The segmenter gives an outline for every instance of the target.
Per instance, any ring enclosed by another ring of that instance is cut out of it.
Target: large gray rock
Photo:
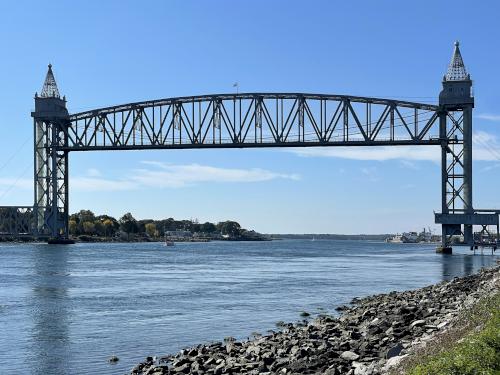
[[[345,351],[341,354],[341,358],[350,361],[356,361],[360,357],[357,353],[350,351]]]

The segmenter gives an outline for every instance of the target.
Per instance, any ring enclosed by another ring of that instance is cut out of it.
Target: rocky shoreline
[[[224,341],[187,348],[176,354],[159,358],[150,357],[132,369],[131,374],[153,375],[168,374],[288,374],[365,375],[386,373],[411,351],[412,347],[428,340],[452,327],[459,313],[482,297],[499,290],[500,284],[500,265],[490,269],[483,269],[479,273],[411,291],[395,292],[354,299],[349,306],[339,306],[340,317],[322,315],[309,322],[284,324],[281,331],[247,341],[236,341],[230,338]]]

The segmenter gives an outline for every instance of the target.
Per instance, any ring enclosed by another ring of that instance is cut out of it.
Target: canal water
[[[148,355],[162,355],[174,352],[188,345],[223,339],[228,336],[243,338],[275,328],[278,321],[297,321],[302,310],[314,314],[326,311],[333,313],[336,306],[347,303],[354,297],[419,287],[471,273],[495,263],[498,256],[471,254],[468,250],[456,248],[453,256],[435,254],[433,245],[389,244],[364,241],[285,240],[269,242],[238,242],[180,243],[173,247],[165,247],[158,243],[124,244],[78,244],[70,246],[53,246],[42,244],[0,244],[0,374],[124,374]],[[107,360],[112,354],[121,358],[117,364],[109,364]]]

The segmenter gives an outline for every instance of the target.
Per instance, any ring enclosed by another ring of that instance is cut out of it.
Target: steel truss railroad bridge
[[[50,64],[41,94],[35,95],[34,130],[34,207],[0,207],[0,232],[16,236],[27,234],[64,241],[68,236],[68,156],[72,151],[171,149],[203,149],[269,147],[400,146],[440,146],[442,163],[441,196],[441,213],[435,213],[435,222],[442,225],[442,250],[451,252],[452,236],[462,235],[466,246],[478,246],[478,241],[473,232],[473,226],[481,226],[481,233],[485,234],[491,226],[496,226],[496,233],[487,233],[495,240],[488,243],[496,248],[500,211],[474,209],[472,203],[472,113],[474,102],[471,91],[472,82],[466,71],[457,41],[448,71],[444,77],[438,105],[374,98],[324,94],[288,93],[247,93],[180,97],[133,103],[69,114],[67,110],[65,97],[61,98]]]

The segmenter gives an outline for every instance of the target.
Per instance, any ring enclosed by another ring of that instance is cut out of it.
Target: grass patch
[[[459,317],[458,324],[429,344],[406,361],[400,369],[410,375],[443,375],[447,374],[460,375],[500,375],[500,292],[482,299],[470,309],[465,310]]]

